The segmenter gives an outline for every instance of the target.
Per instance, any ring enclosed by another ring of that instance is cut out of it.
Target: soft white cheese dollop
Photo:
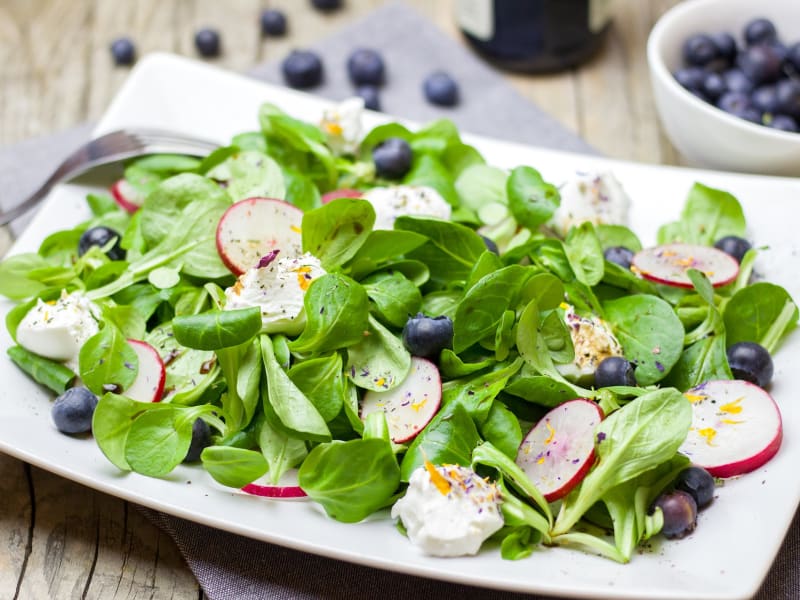
[[[96,315],[100,314],[98,308],[80,292],[69,293],[62,291],[61,297],[54,301],[44,302],[40,298],[20,322],[16,334],[17,342],[26,349],[41,356],[64,363],[76,373],[78,369],[78,357],[82,345],[99,331]]]
[[[572,226],[588,221],[594,224],[610,224],[627,225],[631,201],[619,182],[610,171],[599,173],[577,173],[575,177],[560,188],[561,203],[551,221],[553,228],[564,236]]]
[[[572,363],[556,365],[557,369],[566,377],[571,377],[577,379],[593,375],[597,367],[602,360],[611,356],[623,356],[622,347],[606,322],[595,316],[585,317],[577,314],[571,305],[564,304],[564,321],[569,329],[574,348],[574,359]]]
[[[268,333],[285,333],[291,335],[299,333],[305,325],[306,320],[303,301],[306,292],[312,281],[326,273],[318,259],[308,252],[298,257],[289,257],[279,258],[263,267],[254,267],[242,274],[234,285],[226,289],[226,310],[240,309],[257,306],[261,309],[262,323],[262,331]]]
[[[502,527],[504,522],[500,511],[501,495],[495,485],[480,477],[471,469],[455,465],[434,466],[429,463],[413,471],[406,494],[394,504],[391,513],[393,518],[400,518],[411,542],[428,555],[446,557],[476,554],[485,540]]]
[[[400,216],[406,215],[435,217],[446,220],[451,218],[451,207],[435,189],[425,186],[419,186],[397,185],[398,186],[380,187],[372,188],[363,194],[363,198],[371,202],[376,214],[374,229],[393,229],[394,221]]]
[[[335,154],[353,154],[357,152],[362,135],[362,116],[364,108],[364,100],[359,97],[351,97],[333,107],[324,110],[320,124],[320,128],[326,136],[328,145]]]

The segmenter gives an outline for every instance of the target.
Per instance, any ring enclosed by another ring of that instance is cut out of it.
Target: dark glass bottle
[[[456,0],[456,19],[466,38],[477,51],[489,61],[504,69],[529,72],[554,72],[574,66],[590,58],[600,47],[611,23],[611,0]]]

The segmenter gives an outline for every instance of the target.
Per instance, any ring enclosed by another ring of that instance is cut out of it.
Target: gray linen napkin
[[[324,84],[313,91],[332,99],[342,99],[352,94],[344,66],[348,54],[355,45],[379,48],[388,63],[389,78],[381,96],[385,112],[422,122],[446,115],[467,131],[545,147],[594,153],[593,149],[515,92],[499,75],[406,6],[392,5],[380,9],[315,46],[326,59],[326,78]],[[210,600],[346,600],[460,597],[482,600],[514,600],[532,596],[483,589],[403,575],[333,560],[230,534],[142,507],[141,511],[175,540],[177,546]],[[66,153],[86,139],[92,127],[86,124],[67,131],[0,149],[0,205],[9,207],[34,189]],[[800,526],[796,518],[757,600],[800,599],[800,578],[796,568],[800,562]],[[454,109],[441,109],[425,104],[420,87],[424,76],[435,68],[445,68],[459,80],[462,88],[462,103]],[[281,83],[280,65],[268,63],[253,70],[252,75],[272,82]],[[25,218],[14,223],[15,232],[25,223]]]

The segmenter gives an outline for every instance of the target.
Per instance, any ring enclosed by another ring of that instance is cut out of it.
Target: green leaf
[[[298,473],[299,484],[309,497],[323,506],[329,517],[342,522],[359,522],[381,508],[389,504],[400,483],[400,471],[390,443],[382,439],[372,438],[347,441],[335,441],[315,447],[300,467]]]
[[[483,164],[475,164],[462,171],[455,182],[455,188],[462,204],[477,212],[484,204],[493,203],[508,204],[508,199],[506,191],[507,173],[499,168]]]
[[[360,388],[378,391],[384,391],[394,388],[404,380],[409,371],[411,364],[411,357],[399,338],[390,332],[371,316],[369,316],[368,325],[368,334],[358,343],[347,348],[348,359],[345,370],[351,381]]]
[[[566,237],[564,247],[568,260],[577,280],[588,286],[594,286],[602,280],[604,269],[603,251],[593,225],[589,222],[585,222],[571,228]]]
[[[138,357],[117,327],[110,323],[106,323],[104,327],[96,334],[87,340],[81,348],[79,355],[79,373],[82,381],[92,392],[99,396],[106,392],[107,386],[114,386],[121,390],[125,390],[131,386],[138,372]]]
[[[270,482],[274,485],[278,484],[283,474],[303,461],[307,455],[306,445],[304,441],[287,435],[283,432],[272,427],[265,419],[261,424],[259,432],[258,444],[269,466],[268,470]]]
[[[118,394],[106,393],[100,399],[93,415],[92,426],[92,433],[95,441],[102,452],[110,462],[122,470],[132,470],[125,457],[125,449],[128,434],[135,419],[141,414],[146,411],[162,409],[170,405],[159,403],[147,403],[139,402]]]
[[[680,242],[711,245],[721,238],[730,235],[741,237],[745,235],[745,219],[741,206],[736,198],[728,192],[708,187],[696,182],[690,191],[682,213],[680,222],[666,225],[659,230],[659,243]]]
[[[784,288],[768,282],[757,282],[736,292],[726,305],[723,312],[726,334],[726,342],[727,346],[744,341],[756,342],[764,345],[764,341],[773,324],[778,320],[788,303],[792,303],[792,298]],[[787,323],[777,336],[780,337],[795,327],[798,319],[798,312],[796,306],[792,312],[790,307],[790,316]]]
[[[12,346],[7,349],[7,354],[14,363],[37,382],[58,394],[62,393],[68,388],[70,383],[76,376],[74,372],[62,364],[37,355],[20,346]]]
[[[548,221],[560,204],[560,196],[557,187],[544,181],[539,172],[530,167],[522,166],[512,170],[507,182],[507,193],[509,200],[509,206],[513,215],[519,224],[533,230]]]
[[[227,446],[211,446],[204,449],[201,455],[203,466],[214,479],[221,484],[229,487],[240,488],[263,476],[268,471],[268,464],[262,453],[252,450]]]
[[[125,442],[125,459],[133,471],[153,477],[160,477],[170,473],[185,457],[191,444],[193,420],[187,418],[183,411],[191,410],[194,415],[194,409],[184,409],[180,410],[175,407],[165,408],[161,410],[145,412],[137,417],[132,423]]]
[[[227,193],[234,202],[248,198],[259,197],[285,199],[286,191],[283,172],[277,162],[265,153],[254,150],[249,150],[235,153],[209,171],[206,175],[210,179],[225,183]]]
[[[236,346],[246,342],[258,334],[262,326],[260,309],[256,307],[249,307],[244,309],[217,311],[211,311],[195,315],[188,315],[176,317],[172,324],[173,332],[178,342],[187,347],[202,350],[213,350]]]
[[[311,253],[319,259],[326,270],[331,271],[342,265],[352,258],[369,236],[375,220],[375,213],[371,204],[366,200],[350,198],[342,198],[305,213],[302,220],[303,242],[303,251]]]
[[[361,282],[370,300],[374,312],[385,322],[396,327],[403,327],[410,316],[418,312],[422,302],[422,297],[419,288],[398,271],[381,271],[365,278]]]
[[[345,397],[345,383],[342,368],[342,356],[338,353],[334,352],[328,355],[309,359],[292,366],[287,373],[289,377],[300,390],[314,405],[324,420],[328,422],[335,418],[341,411]]]

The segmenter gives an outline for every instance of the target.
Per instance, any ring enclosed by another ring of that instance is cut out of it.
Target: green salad
[[[0,293],[18,303],[5,320],[16,345],[8,349],[9,359],[60,398],[72,394],[71,404],[54,404],[53,422],[65,433],[85,431],[119,470],[161,478],[184,462],[197,462],[221,485],[275,498],[307,496],[336,520],[353,523],[394,505],[409,505],[415,487],[414,519],[402,515],[397,526],[413,540],[435,537],[425,498],[461,502],[500,519],[484,535],[498,541],[503,558],[520,559],[552,545],[576,546],[627,563],[641,542],[660,532],[678,536],[692,531],[696,514],[676,530],[671,499],[691,462],[719,478],[752,471],[774,455],[780,444],[780,416],[766,393],[772,368],[770,357],[798,321],[798,309],[783,287],[752,277],[757,250],[746,245],[746,217],[733,195],[697,183],[688,192],[680,219],[660,227],[657,247],[645,249],[634,231],[599,212],[558,222],[564,191],[530,165],[507,170],[492,167],[445,119],[413,131],[395,122],[374,127],[355,144],[342,144],[342,124],[330,118],[320,125],[298,120],[267,103],[259,112],[260,130],[242,133],[204,158],[157,154],[132,161],[110,195],[88,195],[91,218],[76,227],[46,236],[36,253],[11,255],[0,264]],[[483,539],[468,549],[429,550],[440,556],[476,552]],[[749,410],[768,414],[748,421]],[[746,430],[744,443],[730,432]],[[721,462],[713,452],[728,450]]]

